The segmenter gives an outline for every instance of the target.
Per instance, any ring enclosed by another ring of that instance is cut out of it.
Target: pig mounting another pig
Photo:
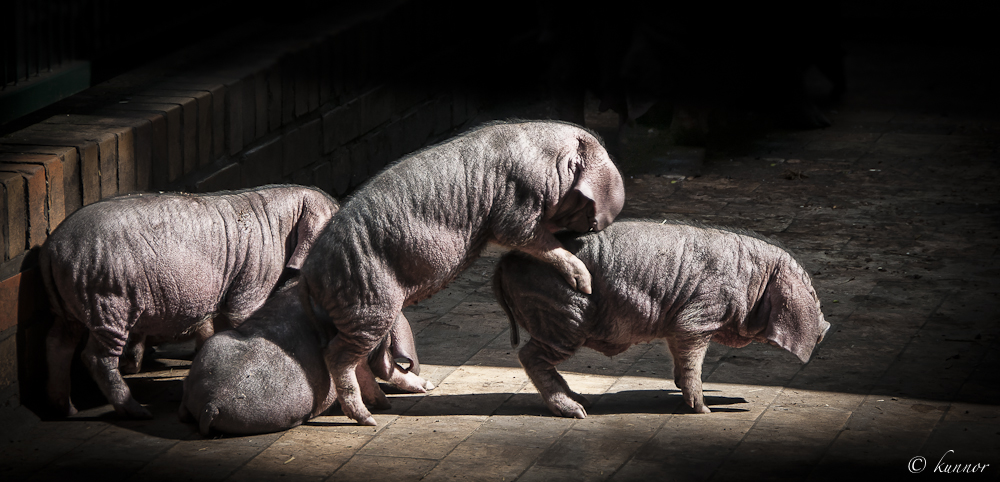
[[[82,337],[89,334],[82,358],[101,390],[119,414],[148,419],[152,414],[134,399],[119,370],[119,358],[127,346],[136,350],[129,355],[138,363],[144,338],[165,340],[196,336],[202,341],[219,328],[236,326],[262,305],[277,284],[285,268],[298,269],[326,223],[340,208],[334,199],[319,189],[290,185],[274,185],[245,190],[205,194],[167,193],[130,194],[107,199],[84,207],[65,220],[42,245],[38,263],[56,319],[47,339],[48,401],[61,416],[77,412],[70,399],[70,366],[75,348]]]
[[[406,157],[384,170],[359,189],[324,229],[300,272],[305,308],[329,316],[325,330],[336,334],[325,351],[327,364],[336,385],[338,398],[346,415],[363,425],[376,425],[362,400],[377,398],[378,394],[363,394],[355,368],[383,339],[402,309],[437,292],[467,267],[490,241],[530,254],[556,268],[567,287],[589,294],[592,280],[585,266],[562,246],[553,233],[563,228],[580,232],[602,229],[612,222],[624,204],[623,179],[598,138],[587,130],[568,123],[544,121],[509,121],[489,124]],[[375,383],[360,381],[364,386],[378,388]]]
[[[686,404],[699,413],[710,413],[703,400],[701,375],[702,365],[710,340],[732,347],[742,347],[756,340],[782,347],[806,362],[829,328],[808,274],[787,251],[755,233],[672,222],[619,221],[600,233],[560,237],[564,245],[586,265],[593,278],[593,294],[585,295],[568,288],[550,267],[512,251],[499,261],[493,280],[497,300],[510,319],[512,344],[518,345],[518,325],[526,329],[531,338],[518,354],[519,360],[550,410],[558,416],[586,418],[586,399],[571,390],[554,367],[574,354],[583,345],[611,357],[638,343],[664,338],[674,360],[674,380]]]
[[[301,306],[296,281],[291,281],[237,328],[219,333],[208,339],[196,356],[184,384],[183,398],[179,410],[180,420],[198,422],[201,435],[208,436],[214,431],[232,434],[255,434],[289,429],[323,413],[336,401],[336,391],[323,358],[323,349],[327,342]],[[400,313],[387,337],[369,357],[368,362],[359,364],[357,370],[369,370],[379,377],[406,391],[422,393],[433,386],[418,376],[419,367],[411,331],[406,318]],[[410,368],[403,368],[394,361],[399,358],[407,359]],[[388,404],[385,399],[371,401],[375,405],[386,408]]]

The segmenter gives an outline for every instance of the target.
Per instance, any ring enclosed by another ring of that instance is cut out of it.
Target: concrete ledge
[[[0,124],[5,123],[87,89],[90,85],[91,77],[91,66],[89,61],[77,60],[55,68],[48,72],[21,82],[0,92]]]

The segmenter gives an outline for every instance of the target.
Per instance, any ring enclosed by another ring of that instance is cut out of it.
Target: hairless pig
[[[661,338],[665,339],[674,361],[674,382],[682,392],[684,401],[698,413],[711,412],[704,404],[701,377],[702,365],[710,340],[738,349],[756,340],[785,348],[805,363],[830,326],[825,320],[809,276],[788,252],[756,233],[668,222],[619,221],[603,232],[562,239],[567,248],[582,260],[593,275],[593,295],[585,296],[568,289],[552,269],[516,253],[506,254],[498,264],[492,283],[498,301],[510,319],[512,343],[516,347],[518,324],[529,332],[531,339],[517,354],[522,365],[553,414],[584,419],[586,400],[571,390],[554,368],[584,345],[612,357],[635,344]]]
[[[184,382],[184,391],[179,413],[181,420],[198,422],[201,434],[208,437],[213,430],[233,434],[249,434],[271,432],[289,429],[323,413],[336,401],[336,391],[324,361],[323,350],[326,342],[315,324],[305,313],[300,304],[298,291],[294,281],[284,287],[236,329],[219,333],[208,339],[194,359],[188,376]],[[418,376],[419,370],[412,334],[406,318],[400,314],[388,336],[364,363],[358,365],[358,370],[371,370],[379,377],[406,391],[421,393],[433,386]],[[395,363],[396,358],[405,358],[410,364],[408,370]],[[376,405],[387,406],[387,400],[371,400]]]
[[[89,331],[82,359],[117,413],[143,419],[152,415],[133,398],[119,371],[119,358],[126,346],[139,348],[145,336],[162,340],[196,335],[203,342],[217,327],[236,326],[262,305],[277,283],[285,267],[298,269],[324,226],[339,208],[335,200],[319,189],[290,185],[273,185],[247,190],[196,195],[181,193],[142,193],[111,198],[84,207],[65,220],[46,241],[41,250],[39,264],[56,319],[47,339],[49,401],[60,414],[70,415],[76,412],[70,400],[70,364],[79,339]]]
[[[378,394],[362,395],[354,367],[382,340],[403,307],[435,294],[474,260],[489,240],[527,253],[553,265],[569,286],[587,294],[591,289],[590,275],[585,266],[562,246],[553,233],[564,228],[575,231],[601,230],[612,222],[624,204],[624,188],[620,174],[596,136],[573,124],[544,121],[512,121],[485,125],[453,139],[408,156],[383,171],[357,192],[324,230],[302,269],[303,296],[308,299],[306,309],[329,315],[325,329],[338,334],[324,352],[344,413],[364,426],[376,424],[361,400]]]

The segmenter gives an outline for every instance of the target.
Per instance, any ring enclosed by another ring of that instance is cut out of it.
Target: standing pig
[[[567,248],[582,260],[593,275],[593,295],[586,296],[567,288],[552,268],[512,252],[500,260],[492,282],[497,299],[511,321],[512,345],[517,346],[518,324],[526,329],[532,338],[517,354],[522,365],[553,414],[584,419],[586,399],[572,391],[554,368],[584,345],[612,357],[635,344],[664,338],[674,359],[674,379],[686,403],[698,413],[709,413],[702,396],[701,368],[710,340],[738,349],[756,340],[785,348],[805,363],[830,326],[824,319],[809,276],[788,252],[755,233],[683,224],[630,221],[616,223],[601,233],[562,239]]]
[[[255,434],[289,429],[323,413],[336,401],[336,391],[324,361],[323,350],[326,343],[314,322],[305,313],[300,304],[298,289],[293,281],[284,287],[236,329],[222,332],[208,339],[193,361],[188,377],[184,380],[184,391],[179,413],[181,420],[198,422],[201,434],[207,437],[213,430],[234,434]],[[388,336],[370,356],[367,364],[358,364],[358,370],[373,370],[374,374],[407,391],[421,393],[433,386],[418,376],[419,366],[409,325],[405,317],[400,313]],[[395,363],[396,358],[407,358],[410,368],[405,369]],[[388,406],[387,400],[371,400],[375,405]]]
[[[382,340],[403,307],[429,297],[451,281],[478,256],[488,241],[518,249],[553,265],[570,287],[589,294],[592,280],[585,266],[562,246],[553,233],[563,228],[581,232],[604,229],[620,211],[624,201],[624,188],[620,174],[596,136],[575,125],[560,122],[516,121],[490,124],[406,157],[379,174],[358,191],[324,230],[302,269],[301,283],[307,307],[315,306],[330,317],[325,329],[338,334],[326,349],[326,358],[344,413],[364,426],[376,424],[363,403],[355,368]]]
[[[80,337],[90,331],[82,360],[117,413],[138,418],[151,418],[150,412],[134,400],[119,371],[119,357],[128,343],[132,358],[141,359],[142,340],[147,336],[160,340],[197,335],[202,341],[213,333],[214,327],[236,326],[264,303],[286,268],[299,269],[316,238],[340,206],[331,197],[318,189],[289,185],[275,185],[246,190],[199,195],[177,193],[135,194],[112,198],[86,206],[67,218],[49,237],[40,251],[39,265],[56,320],[47,338],[48,394],[50,403],[63,416],[77,412],[70,401],[70,364]]]

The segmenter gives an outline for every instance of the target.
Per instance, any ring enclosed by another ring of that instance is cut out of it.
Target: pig
[[[59,417],[77,413],[70,399],[70,368],[75,348],[84,335],[89,335],[81,358],[116,413],[133,418],[151,418],[151,413],[134,399],[119,370],[119,358],[127,348],[126,365],[139,363],[145,336],[160,341],[194,336],[203,341],[218,329],[236,326],[262,305],[287,269],[299,269],[325,224],[339,210],[339,203],[319,189],[292,185],[270,185],[252,189],[206,194],[168,193],[144,193],[119,196],[88,205],[67,218],[44,243],[39,254],[39,268],[56,318],[46,340],[49,404]]]
[[[198,423],[200,433],[207,437],[214,431],[232,434],[253,434],[287,430],[323,413],[336,401],[336,392],[323,358],[323,347],[327,344],[314,322],[307,316],[300,303],[296,279],[292,280],[236,329],[219,333],[208,339],[196,356],[185,381],[179,415],[182,421]],[[409,324],[401,313],[387,336],[364,364],[358,364],[358,370],[367,370],[405,391],[422,393],[434,386],[419,377],[419,365]],[[394,361],[399,358],[405,359],[410,367],[404,368]],[[376,405],[387,407],[387,400],[373,400]]]
[[[702,395],[701,367],[710,341],[738,348],[757,340],[786,349],[805,363],[829,328],[809,276],[799,263],[775,242],[751,232],[675,222],[621,221],[600,233],[560,238],[567,249],[581,259],[593,276],[593,294],[587,295],[568,289],[552,268],[512,251],[498,262],[493,279],[495,297],[511,322],[511,345],[518,346],[518,325],[528,331],[530,339],[518,353],[519,361],[553,414],[585,419],[587,400],[570,389],[555,367],[584,345],[611,357],[638,343],[664,338],[674,361],[674,383],[681,389],[684,402],[697,413],[710,413]]]
[[[345,415],[363,425],[376,425],[363,403],[355,367],[379,344],[402,308],[429,297],[450,282],[479,255],[489,241],[528,253],[554,266],[570,287],[585,293],[590,292],[590,275],[584,265],[564,248],[553,234],[561,228],[581,232],[606,228],[622,209],[625,194],[621,175],[596,135],[575,125],[561,122],[513,120],[486,124],[467,133],[407,156],[385,169],[354,194],[318,238],[301,271],[303,306],[328,315],[326,330],[338,333],[324,352]]]

